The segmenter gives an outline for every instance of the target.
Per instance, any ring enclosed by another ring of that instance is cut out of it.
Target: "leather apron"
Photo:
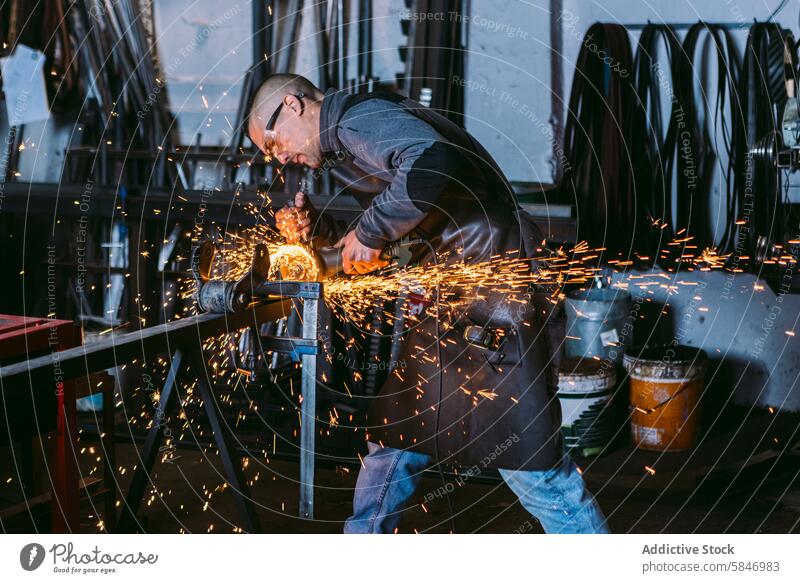
[[[390,447],[413,450],[431,455],[443,463],[454,463],[464,467],[548,470],[559,462],[563,453],[560,433],[561,411],[554,389],[548,383],[549,360],[544,328],[534,304],[532,291],[526,287],[506,294],[489,290],[451,290],[445,284],[439,288],[439,318],[437,323],[435,298],[414,321],[407,319],[398,356],[396,366],[369,407],[366,432],[369,440]],[[469,154],[464,157],[484,179],[492,200],[483,200],[456,190],[445,191],[432,211],[409,236],[427,239],[437,256],[421,245],[415,260],[422,264],[432,264],[444,253],[448,262],[478,263],[500,254],[521,258],[532,257],[543,240],[537,226],[518,208],[510,186],[490,155],[472,136],[442,115],[414,101],[391,96],[411,113],[431,125],[447,140]],[[469,324],[485,327],[504,338],[498,347],[488,349],[469,344],[462,335]]]

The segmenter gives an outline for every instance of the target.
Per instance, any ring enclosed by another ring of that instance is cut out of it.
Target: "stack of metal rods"
[[[149,10],[133,0],[80,0],[75,3],[71,13],[73,28],[78,39],[79,54],[84,70],[91,80],[91,94],[98,104],[100,146],[104,148],[109,142],[117,147],[144,149],[154,153],[171,151],[176,141],[176,127],[169,109],[165,80],[159,76],[156,67],[156,47],[152,45],[144,27],[142,10]],[[167,164],[165,157],[161,154],[149,168],[150,160],[137,164],[137,182],[146,181],[158,186],[173,182],[178,174],[175,167]]]

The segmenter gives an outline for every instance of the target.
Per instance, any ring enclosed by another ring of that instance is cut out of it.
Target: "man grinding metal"
[[[352,515],[344,524],[346,533],[393,533],[425,470],[435,463],[457,464],[467,477],[493,467],[548,533],[608,533],[606,520],[571,458],[562,450],[559,403],[548,384],[544,330],[529,295],[523,303],[490,291],[480,294],[474,293],[459,312],[425,314],[404,334],[398,362],[406,362],[385,383],[369,408],[367,422],[368,450],[357,480]],[[293,204],[275,213],[278,229],[290,241],[302,238],[315,244],[341,247],[346,273],[364,274],[386,266],[380,255],[386,245],[405,238],[417,241],[415,260],[424,266],[438,261],[476,263],[501,255],[533,258],[543,238],[519,210],[509,183],[493,159],[472,136],[444,116],[409,99],[389,93],[350,95],[329,90],[326,94],[300,75],[271,75],[254,96],[247,123],[249,138],[261,151],[281,161],[323,170],[334,164],[349,173],[349,185],[364,212],[346,233],[329,217],[316,211],[302,192],[297,194]],[[467,340],[465,332],[502,341],[480,343]],[[478,390],[491,392],[492,398],[475,399]],[[439,310],[438,300],[427,311]]]

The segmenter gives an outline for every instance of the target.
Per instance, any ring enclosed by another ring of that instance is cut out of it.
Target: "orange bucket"
[[[704,351],[693,347],[668,345],[629,350],[624,356],[623,363],[630,380],[631,429],[633,442],[641,449],[670,452],[683,451],[693,447],[697,439],[700,416],[700,400],[703,389],[707,357]]]

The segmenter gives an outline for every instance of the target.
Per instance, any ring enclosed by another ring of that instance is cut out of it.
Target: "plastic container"
[[[565,444],[570,451],[586,457],[598,454],[605,448],[613,435],[614,430],[612,410],[610,406],[616,386],[616,368],[613,362],[593,359],[565,358],[559,368],[557,395],[562,408],[562,424],[561,429]]]
[[[633,323],[627,321],[631,315],[631,295],[623,290],[604,288],[593,288],[585,291],[577,290],[568,293],[564,303],[567,317],[565,345],[565,356],[589,358],[594,356],[620,364],[623,358],[626,345],[630,343]]]
[[[699,426],[701,402],[707,358],[706,353],[700,349],[680,345],[676,346],[657,346],[627,351],[623,363],[630,379],[631,430],[634,443],[641,449],[670,452],[683,451],[691,448],[696,444]]]

